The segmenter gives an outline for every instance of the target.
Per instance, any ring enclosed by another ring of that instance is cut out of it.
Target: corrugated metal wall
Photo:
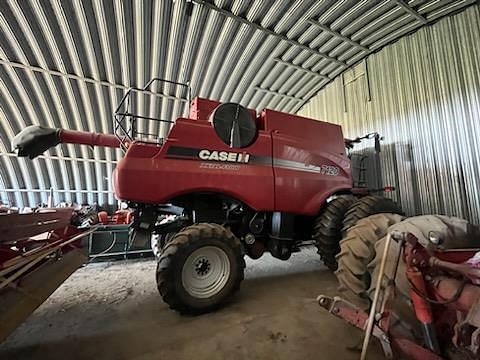
[[[31,124],[88,131],[111,132],[113,111],[129,86],[142,87],[149,79],[158,77],[191,84],[193,95],[234,102],[259,110],[264,107],[294,113],[313,95],[343,71],[393,40],[474,4],[478,0],[254,0],[147,0],[125,1],[97,0],[44,1],[40,0],[1,0],[0,5],[0,200],[21,207],[46,201],[51,186],[54,190],[54,202],[64,201],[115,203],[109,175],[122,153],[100,148],[91,149],[69,145],[59,146],[47,152],[42,159],[20,159],[10,152],[10,141],[17,132]],[[137,101],[140,114],[172,120],[188,112],[182,95],[168,85],[158,101]]]
[[[300,110],[299,114],[341,124],[346,137],[352,138],[376,130],[385,137],[381,155],[382,170],[380,175],[384,184],[394,184],[398,189],[394,195],[409,215],[418,214],[438,213],[462,217],[480,223],[480,153],[480,7],[476,5],[455,16],[447,18],[406,37],[370,56],[363,62],[330,84]],[[374,146],[368,143],[364,146]]]
[[[10,151],[10,142],[15,133],[31,124],[99,132],[112,132],[112,112],[129,86],[142,86],[151,78],[159,77],[180,82],[190,82],[193,95],[234,102],[259,110],[264,107],[287,112],[296,112],[312,95],[353,64],[391,41],[473,4],[477,0],[254,0],[139,0],[133,1],[89,0],[52,1],[32,0],[1,0],[0,5],[0,200],[21,207],[46,201],[50,187],[54,188],[54,201],[115,203],[109,175],[121,154],[115,151],[63,145],[46,152],[46,157],[32,161],[16,158]],[[188,110],[180,94],[168,85],[159,101],[138,101],[140,113],[147,112],[149,116],[173,120]]]

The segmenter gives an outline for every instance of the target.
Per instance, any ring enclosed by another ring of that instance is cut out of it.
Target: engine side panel
[[[258,137],[251,146],[241,149],[233,149],[224,144],[217,136],[209,122],[200,120],[178,119],[162,147],[139,143],[132,144],[124,158],[119,161],[114,177],[116,195],[119,199],[152,204],[165,203],[178,196],[194,192],[213,192],[226,194],[243,202],[255,210],[273,211],[274,201],[271,135],[260,130]]]
[[[339,191],[352,189],[350,162],[345,153],[343,134],[340,126],[266,109],[257,119],[257,124],[261,124],[257,139],[248,147],[241,149],[232,149],[221,141],[208,120],[178,119],[163,146],[133,142],[122,160],[118,164],[114,176],[116,194],[119,199],[149,204],[166,203],[177,196],[198,192],[212,192],[224,194],[239,200],[258,211],[278,211],[296,214],[315,215],[329,196]]]
[[[266,110],[262,113],[273,140],[273,161],[275,181],[275,197],[276,211],[288,212],[298,214],[313,215],[317,214],[322,205],[331,194],[344,190],[350,190],[352,186],[350,162],[345,153],[343,134],[340,126],[332,124],[270,110]]]

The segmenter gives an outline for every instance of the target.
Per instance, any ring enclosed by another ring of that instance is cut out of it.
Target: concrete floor
[[[292,257],[287,263],[265,255],[258,261],[247,261],[246,278],[239,293],[228,306],[214,313],[195,317],[178,315],[166,306],[158,295],[154,278],[155,262],[151,260],[91,264],[77,271],[20,327],[0,347],[0,359],[70,359],[193,359],[197,360],[228,359],[359,359],[359,353],[346,349],[359,341],[361,333],[322,310],[314,300],[319,293],[334,295],[337,284],[334,276],[321,265],[314,249],[308,248]],[[374,343],[369,359],[383,359],[378,346]]]

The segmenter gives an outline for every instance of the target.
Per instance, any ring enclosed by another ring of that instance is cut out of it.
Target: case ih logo
[[[204,149],[172,146],[167,151],[168,158],[202,161],[200,167],[206,169],[240,170],[240,164],[246,164],[260,166],[271,166],[278,168],[287,169],[297,171],[307,172],[329,176],[339,176],[340,170],[338,167],[329,165],[321,165],[307,164],[302,162],[284,159],[274,158],[267,156],[252,155],[245,152],[232,152]]]
[[[223,151],[214,151],[203,149],[198,153],[198,157],[203,160],[214,161],[222,161],[240,163],[248,163],[250,158],[250,154],[246,153],[227,152]]]
[[[251,155],[245,152],[237,153],[239,152],[231,152],[214,150],[193,148],[172,146],[167,150],[167,157],[170,158],[192,160],[197,160],[223,162],[227,162],[241,164],[247,164],[251,159]],[[271,166],[271,158],[269,158],[269,163]]]

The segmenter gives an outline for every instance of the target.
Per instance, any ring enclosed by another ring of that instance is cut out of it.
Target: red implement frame
[[[60,286],[87,258],[83,251],[81,240],[96,228],[81,230],[69,225],[73,210],[69,208],[62,209],[47,209],[31,214],[0,214],[0,343]]]
[[[381,319],[374,325],[372,333],[374,337],[378,338],[381,343],[387,358],[393,358],[393,353],[390,351],[392,346],[400,351],[410,359],[415,360],[442,360],[442,357],[420,346],[411,340],[393,335],[389,333],[389,327],[391,314],[386,312],[381,315]],[[350,324],[364,331],[366,331],[369,314],[350,303],[338,297],[333,298],[321,295],[317,299],[320,305],[334,315],[346,321]]]
[[[480,312],[480,287],[470,283],[468,279],[480,279],[480,270],[463,263],[474,255],[479,249],[459,249],[443,251],[427,251],[412,234],[401,233],[395,236],[403,245],[406,274],[411,286],[410,295],[417,319],[423,328],[425,347],[421,346],[409,339],[401,337],[391,332],[390,321],[392,314],[389,306],[395,297],[395,281],[391,282],[384,291],[383,302],[379,310],[375,314],[375,319],[371,334],[379,339],[387,358],[393,358],[392,348],[396,349],[409,359],[416,360],[443,360],[436,335],[444,341],[449,341],[462,346],[476,352],[479,348],[477,342],[480,330],[462,338],[441,330],[446,327],[452,329],[464,324],[469,325],[468,321],[473,322],[472,318],[478,314],[470,309],[477,307]],[[350,324],[366,332],[370,314],[350,303],[338,297],[333,298],[321,295],[317,299],[320,305],[334,315],[345,320]],[[457,324],[457,317],[461,315],[467,319]],[[464,278],[463,282],[459,279],[462,275]]]

